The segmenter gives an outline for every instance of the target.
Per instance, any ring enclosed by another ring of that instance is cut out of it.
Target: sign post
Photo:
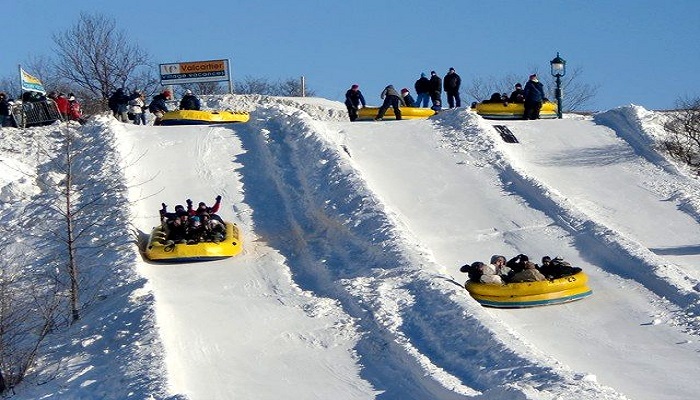
[[[165,64],[160,64],[160,77],[161,85],[164,85],[203,82],[210,82],[229,81],[229,92],[232,92],[232,84],[228,58],[223,60],[213,60],[171,63]]]

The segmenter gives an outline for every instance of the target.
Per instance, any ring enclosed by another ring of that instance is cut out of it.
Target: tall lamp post
[[[551,69],[551,73],[556,79],[556,85],[555,96],[557,100],[557,115],[560,120],[562,117],[562,98],[561,77],[565,76],[566,72],[566,61],[560,57],[559,52],[557,52],[557,56],[552,60],[550,61]]]

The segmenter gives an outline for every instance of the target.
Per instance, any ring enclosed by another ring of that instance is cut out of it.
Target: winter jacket
[[[79,121],[82,117],[82,112],[81,107],[78,101],[76,100],[72,100],[74,101],[69,101],[69,105],[68,116],[70,120]]]
[[[394,85],[388,85],[382,92],[380,96],[381,99],[385,99],[383,98],[390,96],[395,96],[401,98],[400,94],[399,93],[393,86]]]
[[[64,115],[68,115],[69,109],[69,102],[68,100],[65,96],[61,95],[56,99],[56,104],[60,114]]]
[[[163,94],[159,94],[155,96],[154,96],[149,106],[149,111],[154,114],[158,112],[164,113],[169,111],[168,110],[166,102],[166,98]]]
[[[127,106],[129,101],[129,97],[124,93],[123,89],[119,88],[113,93],[108,100],[108,105],[110,109],[114,112],[120,113],[126,111]]]
[[[358,108],[361,103],[364,108],[366,104],[365,100],[360,90],[355,90],[349,89],[345,95],[345,106],[350,107]]]
[[[191,94],[186,94],[181,100],[179,109],[184,110],[200,110],[201,106],[200,101],[197,97]]]
[[[524,89],[524,93],[525,101],[530,102],[543,102],[546,97],[542,83],[529,80],[525,85]]]
[[[516,90],[512,92],[509,98],[509,101],[513,103],[523,103],[525,99],[524,90],[522,89],[516,89]]]
[[[11,110],[10,104],[6,98],[3,98],[0,102],[0,115],[4,116],[8,116],[11,115],[10,108]]]
[[[133,114],[142,114],[144,111],[145,102],[139,97],[136,98],[129,101],[129,112]]]
[[[422,75],[415,83],[414,87],[417,94],[429,93],[431,87],[430,80],[426,77]]]
[[[503,284],[502,277],[497,274],[496,267],[491,264],[485,264],[482,270],[482,274],[480,278],[480,282],[483,283],[499,284]]]
[[[542,281],[546,280],[545,276],[541,274],[538,270],[533,268],[534,269],[525,269],[522,271],[516,273],[510,278],[510,282],[514,283],[523,282],[531,282]]]
[[[403,100],[406,106],[409,107],[414,107],[416,106],[415,101],[412,96],[408,93],[404,96],[403,95]]]
[[[439,76],[435,75],[432,75],[429,81],[430,87],[430,92],[434,92],[441,93],[442,91],[442,80]]]
[[[458,74],[454,72],[450,72],[443,78],[444,88],[445,92],[458,92],[460,88],[461,84],[461,79]]]

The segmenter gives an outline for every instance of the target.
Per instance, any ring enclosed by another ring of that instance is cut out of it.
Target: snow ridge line
[[[401,227],[396,218],[365,185],[342,148],[324,139],[323,126],[302,112],[278,105],[257,110],[241,134],[244,146],[257,155],[269,150],[268,159],[255,168],[277,176],[279,194],[288,209],[272,221],[254,217],[256,229],[264,233],[274,223],[279,231],[282,219],[297,236],[292,242],[269,235],[270,244],[288,258],[295,280],[301,287],[323,296],[337,299],[366,334],[356,347],[365,367],[362,375],[380,389],[385,390],[394,397],[412,397],[449,398],[486,391],[497,398],[497,393],[523,394],[554,381],[569,393],[597,393],[599,398],[616,398],[620,396],[595,383],[577,381],[571,371],[523,343],[466,295],[462,286],[437,272],[440,268],[427,259],[417,241]],[[243,172],[243,181],[248,193],[255,191],[256,185],[247,181]],[[454,332],[445,332],[441,326],[459,326]],[[505,337],[519,345],[505,345]],[[493,343],[485,349],[480,343]],[[430,360],[439,360],[439,367]]]
[[[662,130],[665,115],[660,115],[637,106],[627,106],[594,115],[594,121],[615,131],[616,135],[629,144],[632,149],[639,155],[669,174],[679,179],[671,182],[665,182],[668,187],[665,194],[677,200],[680,205],[679,209],[685,212],[700,223],[700,200],[697,196],[698,184],[697,179],[689,177],[683,172],[683,168],[678,166],[671,161],[659,150],[659,142],[663,137],[663,133],[655,131]]]
[[[536,178],[530,175],[503,151],[500,145],[493,146],[495,166],[499,169],[504,188],[523,198],[530,206],[546,214],[561,227],[570,233],[579,244],[591,245],[600,250],[591,255],[582,253],[583,257],[600,266],[615,265],[614,273],[624,273],[629,278],[639,282],[659,296],[667,298],[682,309],[677,313],[689,333],[700,335],[700,320],[683,318],[683,315],[698,315],[700,311],[700,282],[684,273],[683,269],[673,264],[669,264],[646,247],[603,223],[578,208],[554,189]],[[488,125],[478,126],[467,120],[465,124],[464,131],[495,143]],[[664,278],[669,276],[677,277],[673,281]],[[686,284],[680,286],[673,283],[680,281]]]

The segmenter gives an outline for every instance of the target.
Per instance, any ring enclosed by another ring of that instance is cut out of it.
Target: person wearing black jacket
[[[201,110],[201,105],[200,100],[193,94],[191,90],[187,89],[182,99],[181,100],[179,108],[182,110]]]
[[[543,86],[541,82],[539,82],[537,75],[533,73],[530,77],[524,88],[524,119],[532,120],[539,119],[540,111],[544,101],[547,101]]]
[[[416,93],[417,97],[415,103],[415,107],[420,107],[427,108],[430,97],[429,93],[430,91],[430,82],[425,73],[421,73],[420,78],[415,82],[414,86]]]
[[[461,84],[461,80],[460,76],[456,73],[454,68],[450,68],[447,74],[443,79],[444,85],[444,89],[447,96],[448,104],[450,109],[457,107],[461,107],[461,101],[459,93],[460,88]]]
[[[355,121],[358,117],[358,111],[360,107],[365,107],[366,103],[364,97],[359,89],[359,85],[353,84],[350,89],[346,92],[345,97],[345,104],[347,108],[350,120],[351,121]]]
[[[172,93],[168,90],[164,90],[161,94],[154,96],[149,106],[149,111],[155,115],[154,125],[160,125],[163,117],[165,113],[169,111],[167,107],[166,101],[172,98]]]
[[[12,126],[12,120],[11,107],[6,95],[4,92],[0,92],[0,127]]]
[[[514,103],[524,103],[525,98],[521,83],[517,83],[515,86],[515,89],[511,94],[509,98],[509,102]]]
[[[431,71],[431,77],[429,81],[430,85],[430,92],[429,92],[432,102],[433,108],[437,107],[441,107],[442,79],[437,75],[435,71]]]

